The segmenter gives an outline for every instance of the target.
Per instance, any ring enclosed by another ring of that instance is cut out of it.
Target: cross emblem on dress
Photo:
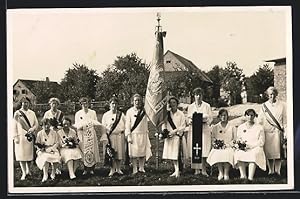
[[[201,146],[200,148],[198,142],[197,144],[196,142],[195,147],[193,147],[193,150],[196,150],[196,155],[197,157],[200,149],[201,151]]]

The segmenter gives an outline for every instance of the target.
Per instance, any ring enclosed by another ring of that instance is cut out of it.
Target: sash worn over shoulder
[[[20,113],[20,117],[19,115],[18,121],[21,125],[24,130],[27,131],[31,128],[31,124],[30,124],[29,120],[23,111],[19,110],[17,111]]]
[[[114,148],[112,148],[111,143],[110,136],[111,134],[117,126],[121,118],[121,114],[123,114],[119,111],[118,112],[117,110],[116,119],[112,125],[108,133],[107,134],[108,139],[108,143],[105,148],[105,154],[104,165],[112,166],[112,160],[115,158],[116,152]]]
[[[143,109],[141,109],[138,113],[136,117],[135,123],[133,125],[131,129],[131,132],[135,130],[135,129],[139,124],[145,115],[145,110]],[[126,144],[125,157],[125,161],[124,163],[125,165],[129,165],[130,164],[130,160],[129,153],[128,143]]]
[[[270,121],[268,117],[266,117],[267,122],[272,126],[279,130],[281,132],[280,135],[280,154],[281,158],[286,159],[286,148],[285,148],[282,146],[286,144],[285,142],[287,141],[284,141],[283,134],[284,130],[281,126],[278,121],[274,116],[270,110],[268,108],[264,102],[263,107],[264,111],[263,111],[264,113],[269,115],[269,116],[272,120],[273,122]]]
[[[145,110],[143,109],[141,109],[138,113],[134,124],[131,129],[131,132],[134,131],[134,130],[139,124],[143,118],[145,114]]]
[[[177,134],[177,136],[178,136],[180,140],[179,141],[178,159],[179,165],[179,171],[182,171],[183,165],[182,159],[183,155],[182,153],[183,153],[182,139],[183,135],[181,136]],[[173,119],[171,117],[171,113],[169,110],[167,113],[167,119],[169,123],[173,130],[177,128],[173,121]]]
[[[282,132],[284,131],[284,130],[279,123],[272,113],[268,108],[264,102],[263,107],[265,115],[267,113],[272,120],[274,122],[272,123],[268,118],[267,116],[266,118],[269,124],[276,128]]]

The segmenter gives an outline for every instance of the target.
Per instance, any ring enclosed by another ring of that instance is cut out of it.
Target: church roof
[[[173,52],[169,50],[164,54],[166,55],[168,53],[172,54],[176,59],[177,59],[190,71],[196,72],[202,80],[210,83],[213,83],[211,79],[203,72],[191,61]]]

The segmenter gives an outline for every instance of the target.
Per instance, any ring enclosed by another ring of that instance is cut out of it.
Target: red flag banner
[[[158,31],[156,33],[156,44],[153,59],[151,64],[150,73],[147,86],[145,101],[145,110],[147,115],[149,119],[156,127],[160,125],[163,121],[167,114],[166,108],[167,102],[167,92],[165,84],[164,76],[163,45],[163,38],[167,33]]]

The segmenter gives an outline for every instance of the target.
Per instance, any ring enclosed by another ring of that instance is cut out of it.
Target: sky
[[[164,40],[164,51],[170,50],[190,60],[202,70],[207,71],[216,65],[224,67],[227,61],[234,61],[243,71],[246,76],[250,76],[267,60],[286,57],[289,50],[287,49],[290,36],[289,21],[290,7],[203,7],[201,8],[130,8],[125,9],[118,8],[108,9],[102,8],[94,9],[22,9],[8,10],[7,20],[8,56],[9,77],[13,83],[18,79],[45,80],[46,76],[52,81],[60,81],[65,75],[66,70],[73,67],[73,63],[84,64],[90,68],[96,70],[99,75],[120,56],[135,52],[138,56],[147,63],[151,63],[155,42],[154,30],[157,23],[157,11],[161,16],[161,26],[167,34]]]

